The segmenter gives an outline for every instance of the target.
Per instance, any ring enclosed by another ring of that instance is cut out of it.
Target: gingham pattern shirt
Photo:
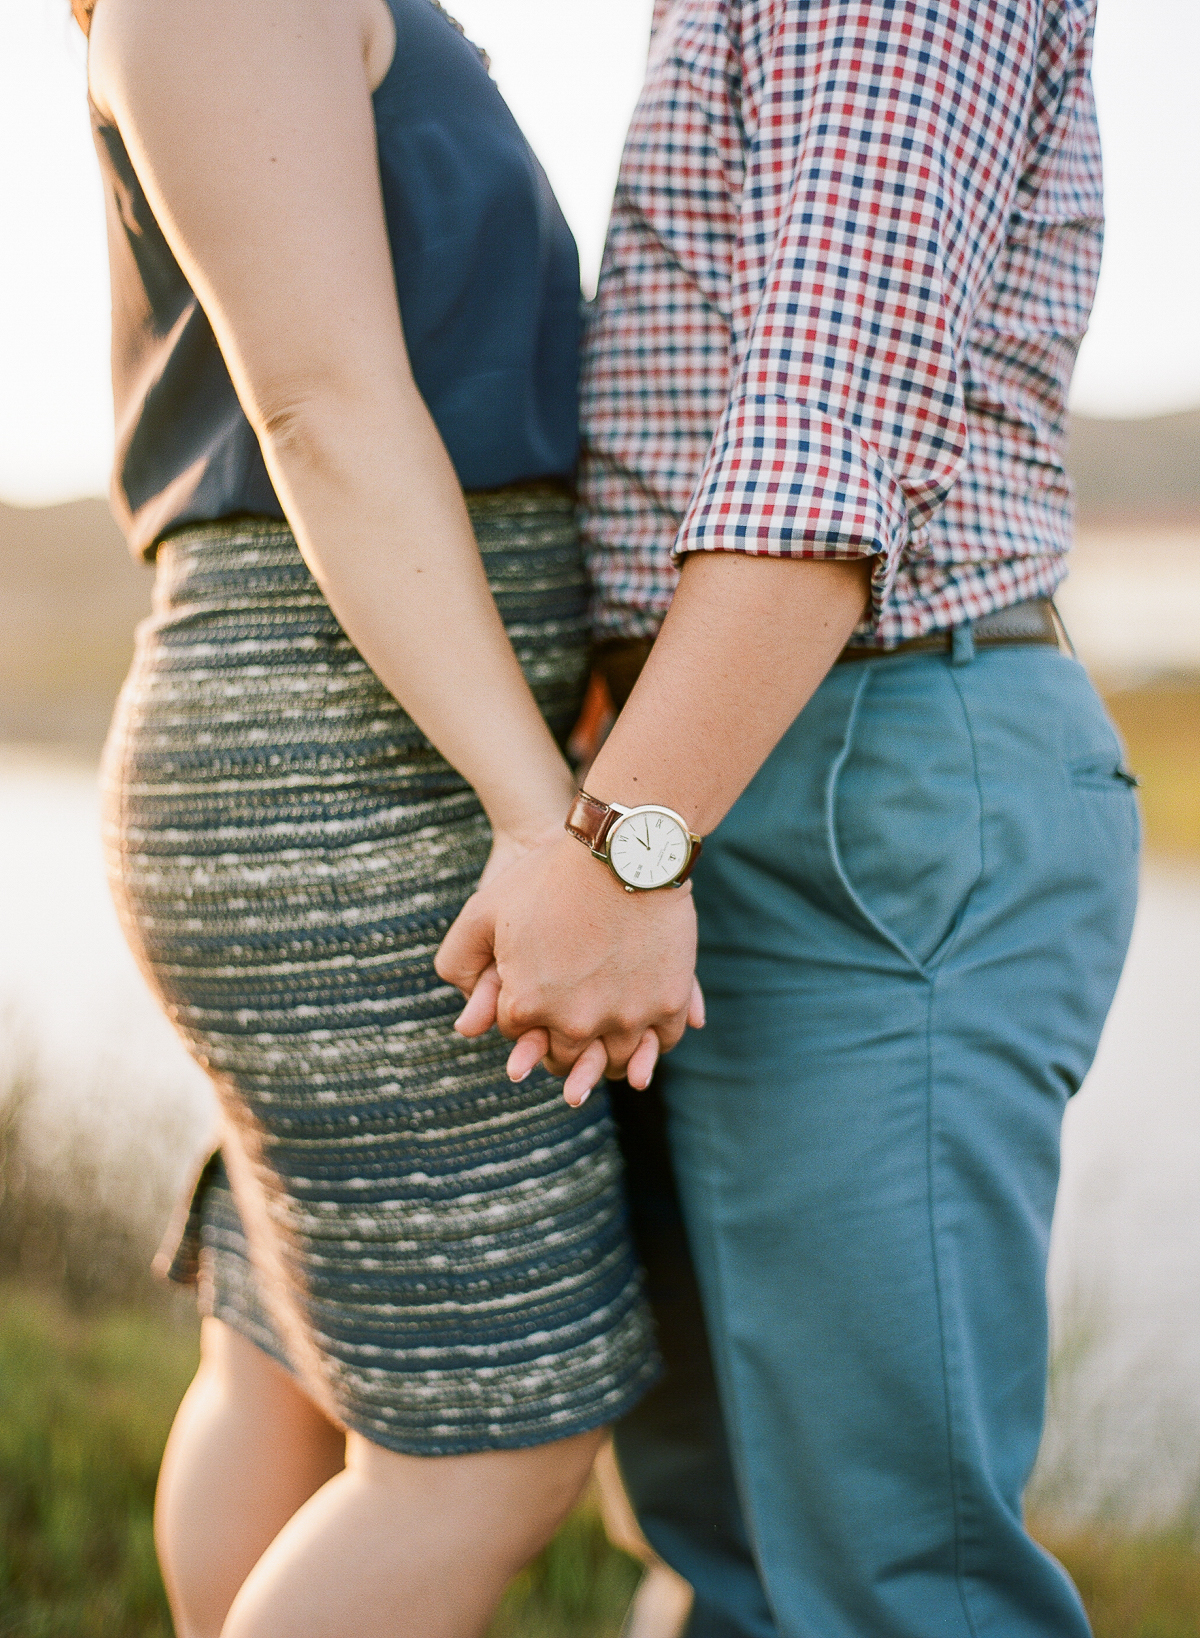
[[[602,271],[584,346],[581,505],[599,635],[654,633],[671,600],[679,555],[705,549],[832,559],[875,554],[872,609],[853,640],[883,647],[1055,589],[1073,533],[1071,488],[1063,466],[1067,385],[1095,292],[1102,232],[1100,151],[1089,74],[1095,0],[658,0],[648,74],[625,150]]]

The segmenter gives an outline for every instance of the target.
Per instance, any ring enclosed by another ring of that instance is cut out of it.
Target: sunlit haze
[[[0,499],[31,504],[104,491],[111,443],[107,323],[108,297],[99,184],[86,117],[84,44],[70,19],[68,0],[0,0],[0,477]],[[1086,413],[1111,416],[1151,414],[1200,404],[1200,97],[1200,7],[1195,0],[1100,0],[1095,75],[1105,150],[1109,228],[1099,299],[1076,379],[1075,407]],[[579,240],[586,282],[594,283],[624,129],[639,88],[651,0],[453,0],[450,7],[492,58],[494,74],[543,161]]]

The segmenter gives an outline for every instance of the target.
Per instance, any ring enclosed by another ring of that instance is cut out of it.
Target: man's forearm
[[[863,613],[869,593],[871,558],[832,561],[759,556],[736,552],[704,552],[688,556],[666,620],[636,687],[588,775],[587,790],[602,801],[662,803],[677,810],[699,834],[710,832],[728,811],[822,680]]]

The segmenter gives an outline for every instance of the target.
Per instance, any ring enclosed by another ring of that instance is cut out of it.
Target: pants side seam
[[[971,1638],[980,1638],[969,1607],[962,1562],[963,1550],[962,1507],[956,1457],[954,1411],[950,1362],[947,1341],[946,1305],[940,1260],[935,1212],[934,1110],[934,1026],[935,980],[929,987],[926,1026],[927,1078],[926,1099],[926,1157],[928,1214],[931,1259],[938,1324],[946,1423],[946,1456],[953,1522],[953,1573],[966,1628]]]

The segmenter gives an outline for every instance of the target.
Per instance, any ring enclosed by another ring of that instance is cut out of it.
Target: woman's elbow
[[[348,463],[355,441],[355,427],[363,417],[365,396],[343,381],[323,377],[301,383],[293,382],[257,391],[247,411],[269,465],[277,466],[283,472],[331,479],[348,478]]]

